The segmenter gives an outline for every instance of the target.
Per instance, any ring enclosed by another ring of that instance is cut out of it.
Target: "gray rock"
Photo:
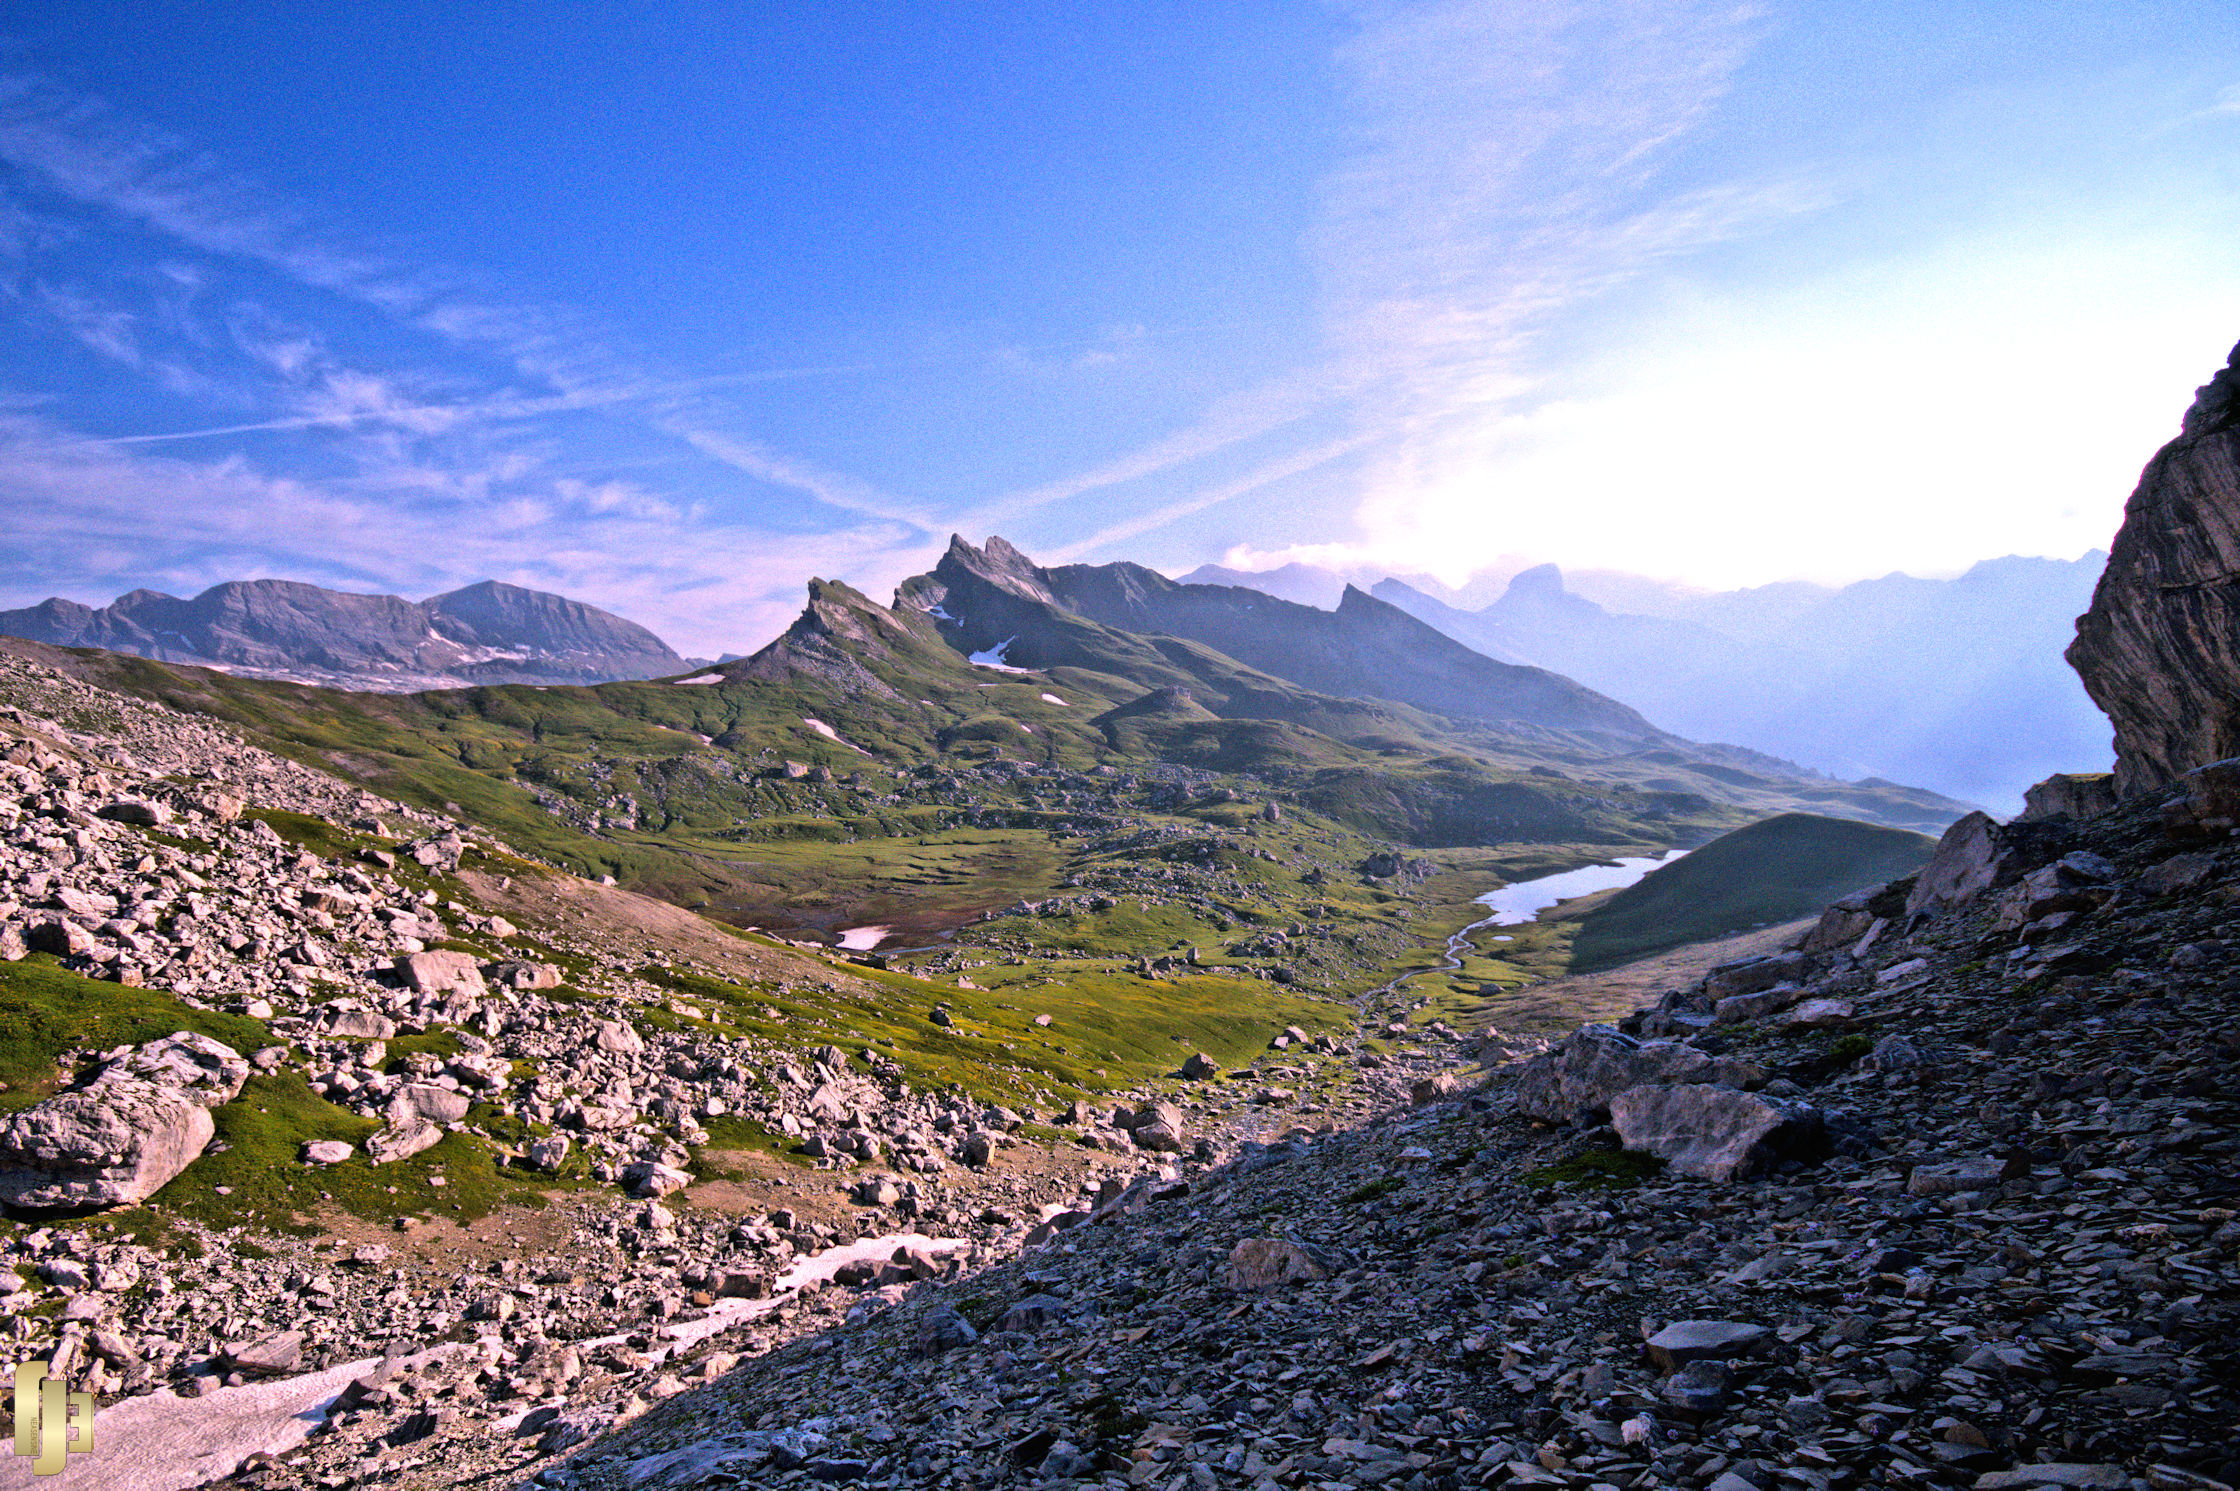
[[[1662,1157],[1673,1171],[1709,1180],[1729,1181],[1764,1171],[1782,1159],[1811,1157],[1823,1142],[1824,1132],[1819,1110],[1804,1102],[1745,1093],[1722,1085],[1640,1086],[1618,1094],[1611,1102],[1611,1121],[1626,1149]]]
[[[1908,1179],[1907,1194],[1915,1196],[1945,1195],[1994,1189],[2004,1178],[2004,1163],[1997,1159],[1977,1158],[1952,1163],[1916,1166]]]
[[[1046,1293],[1039,1293],[1027,1297],[1010,1306],[1001,1319],[1000,1329],[1032,1334],[1062,1320],[1068,1309],[1067,1301]]]
[[[1129,1131],[1133,1142],[1137,1148],[1153,1152],[1180,1153],[1185,1147],[1182,1135],[1164,1121],[1140,1122]]]
[[[221,1353],[221,1359],[228,1368],[249,1375],[272,1377],[288,1375],[300,1367],[306,1337],[303,1331],[288,1331],[252,1341],[226,1346]]]
[[[410,954],[393,960],[393,970],[405,987],[420,993],[458,992],[479,998],[487,992],[478,961],[472,955],[452,950],[429,950]]]
[[[132,1204],[153,1195],[203,1152],[216,1131],[207,1106],[177,1090],[121,1079],[98,1087],[62,1093],[0,1120],[0,1202],[25,1208],[102,1207]]]
[[[440,1142],[444,1132],[432,1123],[416,1119],[389,1125],[366,1140],[365,1149],[369,1159],[376,1164],[384,1164],[407,1158]]]
[[[210,1037],[184,1030],[138,1047],[104,1067],[88,1088],[120,1082],[139,1082],[174,1090],[211,1109],[237,1098],[251,1071],[250,1063],[231,1048]]]
[[[1331,1276],[1333,1260],[1291,1239],[1245,1238],[1231,1250],[1223,1276],[1224,1287],[1237,1292],[1265,1292],[1289,1283],[1319,1281]]]
[[[1184,1078],[1192,1080],[1206,1080],[1220,1076],[1223,1070],[1205,1052],[1195,1052],[1181,1066],[1181,1072]]]
[[[386,1116],[391,1124],[406,1124],[418,1119],[439,1124],[459,1122],[465,1118],[471,1104],[466,1094],[429,1083],[408,1083],[397,1091],[386,1106]]]
[[[1566,1122],[1607,1112],[1614,1097],[1631,1088],[1653,1084],[1690,1083],[1711,1080],[1715,1070],[1712,1058],[1700,1050],[1672,1041],[1640,1042],[1608,1026],[1588,1025],[1574,1032],[1563,1044],[1526,1062],[1517,1082],[1517,1109],[1526,1116],[1550,1122]]]
[[[570,1151],[570,1141],[564,1136],[554,1135],[534,1140],[526,1147],[525,1158],[531,1167],[541,1171],[550,1172],[558,1170],[565,1161]]]
[[[933,1356],[973,1343],[978,1339],[979,1332],[952,1307],[944,1304],[930,1308],[917,1324],[915,1336],[918,1350],[922,1355]]]
[[[1770,1341],[1773,1332],[1761,1325],[1733,1321],[1685,1320],[1669,1324],[1648,1339],[1647,1350],[1660,1368],[1670,1372],[1695,1361],[1728,1360],[1753,1353]]]
[[[2020,1466],[2013,1469],[1987,1472],[1978,1476],[1974,1484],[1977,1491],[2018,1491],[2041,1486],[2066,1488],[2070,1491],[2120,1491],[2131,1483],[2131,1473],[2121,1465],[2055,1462]]]
[[[1732,1375],[1722,1361],[1706,1358],[1692,1361],[1679,1369],[1663,1385],[1662,1394],[1667,1402],[1678,1408],[1698,1413],[1713,1413],[1726,1405]]]
[[[396,1022],[373,1011],[360,1009],[346,1010],[329,1005],[323,1007],[322,1025],[326,1034],[338,1037],[383,1040],[393,1037],[397,1032]]]
[[[630,1055],[643,1053],[646,1048],[644,1040],[635,1029],[625,1023],[602,1021],[596,1025],[593,1042],[596,1049],[611,1054]]]
[[[346,1142],[333,1140],[322,1140],[306,1143],[303,1156],[307,1162],[322,1165],[338,1164],[348,1160],[355,1152],[354,1146]]]

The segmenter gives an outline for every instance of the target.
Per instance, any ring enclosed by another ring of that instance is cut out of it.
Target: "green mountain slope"
[[[1789,812],[1739,829],[1648,875],[1584,917],[1573,946],[1572,971],[1583,972],[1619,965],[1682,945],[1812,914],[1853,891],[1911,873],[1927,861],[1936,843],[1923,835],[1860,822]]]

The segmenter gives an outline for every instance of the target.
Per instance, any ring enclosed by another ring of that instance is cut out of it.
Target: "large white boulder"
[[[93,1208],[135,1204],[156,1193],[205,1150],[216,1130],[209,1108],[189,1092],[121,1077],[82,1089],[62,1093],[0,1120],[0,1203],[22,1208]]]

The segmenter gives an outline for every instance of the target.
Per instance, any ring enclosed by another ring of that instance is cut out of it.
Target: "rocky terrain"
[[[1005,1254],[1069,1203],[1116,1193],[1135,1177],[1217,1162],[1294,1093],[1238,1083],[1209,1098],[1189,1078],[1036,1112],[911,1086],[886,1052],[726,1034],[719,1013],[677,995],[682,978],[757,1005],[804,989],[872,1000],[847,964],[767,939],[742,938],[661,903],[551,873],[478,829],[375,796],[249,745],[224,728],[0,655],[0,1055],[12,1087],[0,1122],[1,1314],[13,1349],[106,1401],[156,1391],[198,1398],[363,1358],[488,1340],[487,1321],[524,1343],[515,1382],[442,1421],[485,1426],[539,1399],[547,1365],[607,1407],[677,1390],[648,1332],[759,1298],[866,1233],[922,1234],[945,1270]],[[1434,1055],[1351,1064],[1359,1046],[1294,1030],[1276,1038],[1266,1074],[1319,1081],[1324,1122],[1364,1117],[1433,1068]],[[359,1426],[388,1433],[412,1415],[402,1389],[352,1402]],[[72,1010],[127,1040],[61,1044],[46,1033]],[[500,912],[543,918],[533,935]],[[288,1112],[294,1129],[248,1116]]]
[[[2092,601],[2066,654],[2091,696],[2115,725],[2116,787],[2125,797],[2151,791],[2190,766],[2240,755],[2240,615],[2231,592],[2240,568],[2240,347],[2228,365],[2199,390],[2177,437],[2153,456],[2127,504],[2125,520]]]
[[[507,683],[594,683],[685,672],[692,666],[647,629],[581,602],[488,580],[415,603],[394,596],[347,593],[293,581],[258,580],[221,583],[188,600],[143,588],[98,609],[56,597],[22,609],[0,611],[0,634],[63,647],[89,647],[333,687],[396,691]]]
[[[2156,804],[2095,820],[1953,835],[1921,877],[1846,898],[1790,952],[1716,970],[1703,983],[1479,1082],[1434,1079],[1371,1125],[1327,1133],[1294,1132],[1184,1183],[1152,1183],[1082,1211],[1015,1262],[864,1296],[851,1318],[754,1358],[535,1477],[540,1485],[618,1487],[846,1481],[885,1485],[1337,1486],[1834,1487],[1864,1484],[2199,1488],[2232,1481],[2240,1273],[2240,1141],[2233,989],[2222,968],[2240,870],[2197,780],[2168,815]]]

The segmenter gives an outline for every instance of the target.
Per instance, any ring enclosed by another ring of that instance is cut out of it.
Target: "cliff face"
[[[2201,764],[2240,755],[2240,346],[2226,367],[2199,391],[2177,437],[2155,455],[2130,499],[2103,576],[2066,657],[2115,728],[2117,789],[2126,797],[2144,793]]]

